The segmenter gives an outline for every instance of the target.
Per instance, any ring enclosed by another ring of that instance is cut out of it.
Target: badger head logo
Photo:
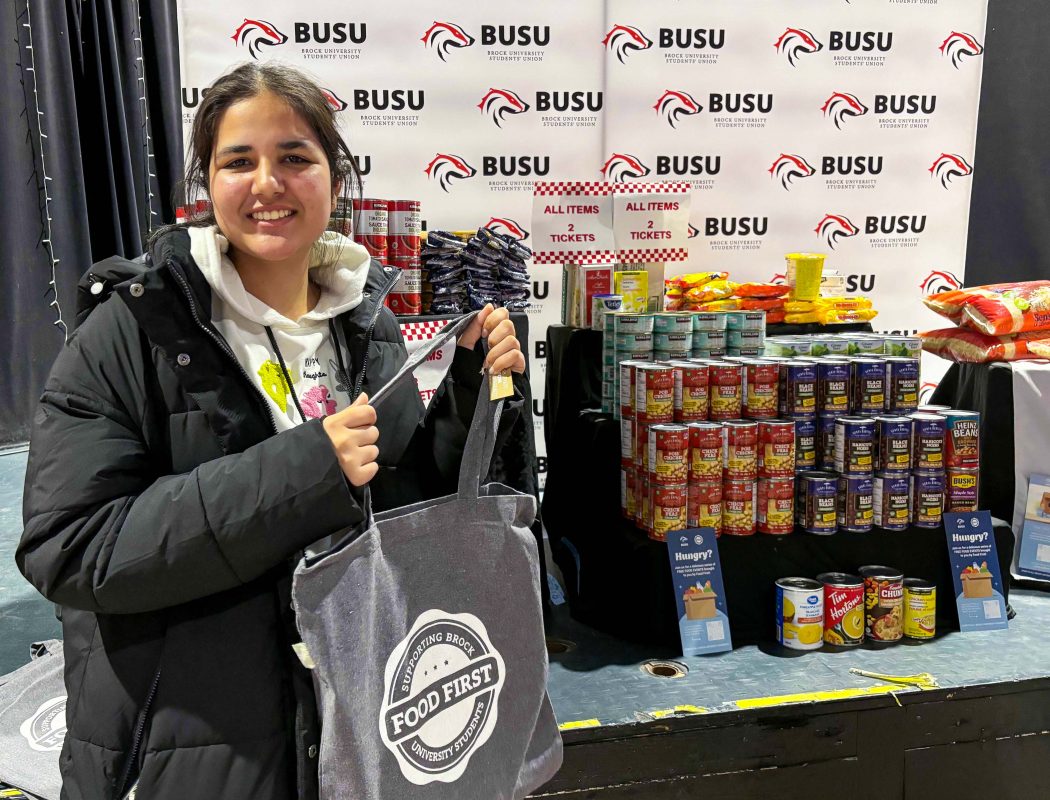
[[[612,49],[620,63],[625,63],[625,58],[633,51],[647,50],[653,46],[653,42],[649,39],[637,27],[617,24],[610,29],[602,41],[607,49]]]
[[[469,179],[476,174],[476,170],[460,156],[452,154],[437,154],[424,171],[431,180],[437,180],[443,191],[448,192],[453,180]]]
[[[789,190],[792,183],[796,178],[806,178],[815,174],[815,169],[802,156],[781,153],[768,170],[772,178],[778,179],[785,190]]]
[[[333,112],[338,112],[343,111],[348,107],[348,103],[340,98],[333,90],[321,86],[321,91],[327,103]]]
[[[462,27],[453,23],[436,21],[427,30],[421,39],[424,45],[435,50],[441,60],[445,61],[448,54],[452,49],[468,47],[475,43],[475,39],[466,33]]]
[[[814,230],[823,240],[830,249],[835,249],[838,239],[853,237],[859,233],[859,229],[846,217],[842,215],[826,214]]]
[[[970,34],[953,31],[940,45],[939,49],[943,56],[950,57],[953,66],[958,70],[964,58],[977,56],[982,54],[984,49],[980,43]]]
[[[919,287],[922,292],[923,296],[935,294],[942,292],[956,290],[962,287],[962,283],[960,279],[951,272],[942,270],[935,270],[930,272],[924,280],[920,283]]]
[[[931,175],[939,180],[943,188],[948,189],[953,178],[960,177],[968,177],[972,174],[973,168],[962,155],[942,153],[933,163],[929,169]]]
[[[605,163],[601,171],[606,181],[617,183],[625,182],[631,178],[641,178],[646,176],[650,173],[650,169],[634,156],[627,154],[614,153]]]
[[[794,68],[800,55],[818,52],[824,48],[821,42],[811,33],[805,29],[788,27],[773,45],[778,53],[786,54],[789,64]]]
[[[702,111],[701,105],[689,94],[685,92],[667,89],[653,107],[655,112],[663,117],[671,128],[675,128],[679,117],[695,115]]]
[[[693,239],[698,237],[700,233],[700,229],[690,223],[688,227],[688,239]]]
[[[937,383],[931,382],[923,382],[919,391],[919,405],[926,405],[931,403],[933,395],[938,385]]]
[[[835,92],[827,99],[822,107],[823,114],[832,118],[837,129],[841,129],[842,123],[846,117],[855,117],[867,114],[869,110],[855,95],[841,92]]]
[[[508,234],[520,240],[528,239],[529,235],[529,231],[513,219],[509,218],[492,217],[484,226],[497,232]]]
[[[487,115],[501,129],[504,118],[508,115],[516,115],[528,111],[530,107],[528,103],[515,92],[503,89],[490,88],[484,96],[478,106],[482,113]]]
[[[777,285],[782,285],[786,284],[786,275],[782,273],[775,273],[769,281],[770,284]]]
[[[258,59],[261,52],[260,48],[281,45],[287,42],[288,37],[272,24],[264,20],[244,18],[244,20],[231,37],[237,46],[246,45],[252,58]]]

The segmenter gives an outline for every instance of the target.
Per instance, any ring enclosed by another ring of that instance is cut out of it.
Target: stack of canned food
[[[933,582],[918,578],[905,578],[902,572],[891,567],[870,565],[859,568],[858,574],[824,573],[816,576],[816,580],[798,577],[782,578],[776,582],[776,633],[778,643],[792,649],[814,650],[826,645],[841,647],[857,646],[866,641],[879,644],[897,643],[903,638],[920,641],[930,640],[936,635],[936,587]]]

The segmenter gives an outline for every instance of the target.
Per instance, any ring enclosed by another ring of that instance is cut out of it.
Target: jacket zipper
[[[151,706],[158,688],[161,670],[158,666],[137,724],[131,752],[128,758],[117,795],[118,800],[125,797],[129,788],[128,784],[133,769],[136,764]]]
[[[350,400],[355,402],[361,391],[369,359],[369,347],[379,315],[384,303],[385,298],[396,283],[401,270],[394,268],[387,268],[394,270],[393,278],[388,280],[386,285],[382,287],[376,298],[376,302],[366,333],[364,354],[362,360],[362,366]]]

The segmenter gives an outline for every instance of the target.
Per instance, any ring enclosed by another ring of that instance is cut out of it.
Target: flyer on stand
[[[1042,579],[1050,578],[1050,475],[1032,474],[1029,480],[1029,485],[1020,539],[1018,562],[1019,571],[1023,574]]]
[[[986,510],[968,513],[944,513],[944,522],[952,568],[961,632],[1002,629],[1009,627],[991,516]]]
[[[684,657],[731,650],[732,646],[727,609],[718,553],[717,538],[713,528],[700,528],[668,533],[667,543],[679,620],[679,626]]]

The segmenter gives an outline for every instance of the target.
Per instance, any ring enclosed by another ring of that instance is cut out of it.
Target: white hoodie
[[[337,261],[330,267],[310,267],[310,280],[322,288],[322,294],[315,307],[296,320],[290,320],[247,292],[227,252],[230,242],[213,227],[189,228],[192,256],[213,290],[212,321],[231,347],[235,356],[266,400],[278,430],[290,429],[302,422],[292,395],[292,390],[307,420],[331,414],[349,405],[351,388],[348,376],[342,374],[330,334],[329,319],[360,304],[369,269],[370,256],[362,246],[334,232],[325,232],[320,239],[320,257],[329,248],[341,248]],[[280,365],[282,356],[293,384],[290,388]],[[280,353],[274,351],[266,330],[269,326]]]

